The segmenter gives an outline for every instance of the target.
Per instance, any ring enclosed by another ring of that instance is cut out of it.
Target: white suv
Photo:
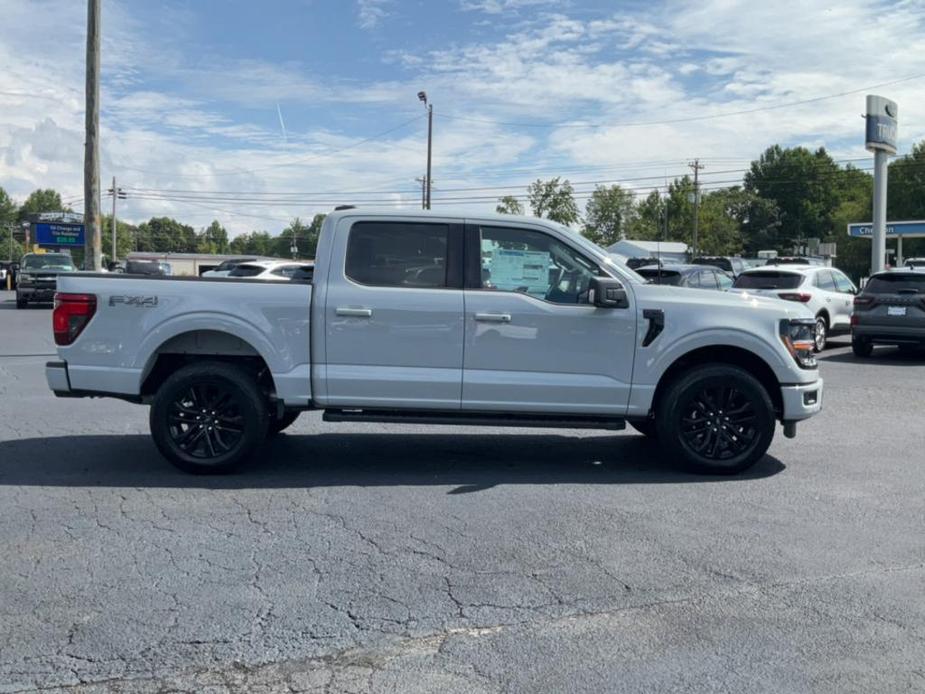
[[[815,347],[817,352],[824,350],[829,336],[849,333],[853,306],[853,298],[858,290],[851,280],[839,270],[830,267],[786,264],[778,266],[770,265],[748,270],[739,275],[732,289],[767,296],[775,296],[781,299],[803,303],[816,316]]]

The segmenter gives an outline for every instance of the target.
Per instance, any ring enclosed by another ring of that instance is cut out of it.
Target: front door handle
[[[475,321],[485,322],[504,323],[510,323],[512,319],[510,314],[480,313],[475,313]]]
[[[336,315],[346,317],[361,317],[368,318],[372,316],[372,309],[367,308],[336,307]]]

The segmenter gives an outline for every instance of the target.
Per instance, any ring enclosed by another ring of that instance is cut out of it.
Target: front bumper
[[[18,294],[23,298],[30,301],[45,301],[49,302],[53,301],[56,290],[56,286],[28,285],[24,285],[20,283],[17,288]]]
[[[874,343],[893,344],[925,344],[925,328],[918,327],[871,325],[872,326],[859,325],[852,327],[852,339],[867,340]]]
[[[781,419],[785,422],[793,422],[807,419],[821,411],[823,400],[823,379],[819,378],[815,382],[803,384],[781,386],[783,411]]]

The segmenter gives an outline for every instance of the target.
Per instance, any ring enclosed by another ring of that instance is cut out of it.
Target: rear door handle
[[[368,318],[372,316],[372,309],[367,308],[336,307],[336,315],[346,317],[361,317]]]
[[[504,323],[510,323],[512,319],[510,314],[480,313],[475,313],[475,321],[485,322]]]

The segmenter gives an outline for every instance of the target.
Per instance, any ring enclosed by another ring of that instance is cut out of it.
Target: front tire
[[[23,298],[17,293],[16,298],[16,309],[22,309],[26,308],[27,304],[27,299]]]
[[[250,456],[265,439],[269,420],[265,400],[258,388],[255,377],[240,367],[228,363],[207,361],[184,366],[167,378],[158,390],[151,407],[149,419],[151,434],[161,454],[181,470],[195,474],[218,474],[230,472]]]
[[[763,457],[773,438],[776,418],[772,402],[763,385],[745,370],[732,365],[712,364],[697,367],[683,374],[672,383],[662,398],[656,417],[659,440],[666,452],[689,471],[706,474],[731,475],[746,470]]]

